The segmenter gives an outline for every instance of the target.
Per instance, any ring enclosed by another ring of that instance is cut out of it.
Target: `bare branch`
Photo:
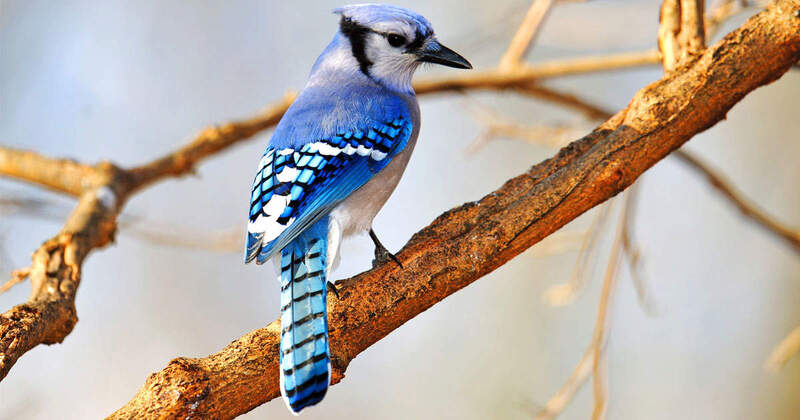
[[[545,17],[553,4],[553,0],[533,0],[533,1],[521,24],[500,61],[498,67],[499,71],[507,71],[519,66],[521,61],[527,53]]]
[[[24,281],[30,274],[30,268],[25,268],[21,269],[15,270],[11,273],[10,279],[5,283],[0,286],[0,294],[3,294],[14,286]]]
[[[693,169],[705,176],[713,187],[733,204],[745,216],[749,218],[769,233],[783,240],[786,244],[790,245],[795,252],[800,253],[800,230],[789,228],[762,211],[749,200],[741,195],[732,184],[708,165],[704,163],[697,157],[683,150],[678,150],[674,154]]]
[[[77,197],[81,195],[87,187],[92,185],[93,181],[89,179],[93,174],[92,168],[72,160],[64,159],[53,159],[42,156],[34,152],[13,149],[0,146],[0,174],[22,180]]]
[[[554,285],[548,288],[542,296],[543,301],[552,306],[562,306],[571,303],[575,298],[579,291],[583,289],[586,282],[586,277],[589,265],[593,261],[592,257],[597,249],[597,242],[609,217],[610,211],[615,202],[611,201],[601,206],[591,224],[588,231],[583,240],[571,277],[567,283]]]
[[[648,314],[652,315],[656,313],[656,307],[648,290],[647,283],[642,272],[641,252],[634,243],[633,237],[635,214],[638,201],[638,190],[641,182],[637,182],[628,189],[629,199],[625,222],[622,233],[622,242],[623,250],[629,264],[631,279],[637,294],[637,298],[642,309]]]
[[[398,254],[404,269],[388,263],[340,283],[342,300],[331,299],[328,304],[334,384],[342,379],[348,363],[362,351],[425,309],[498,267],[587,210],[622,191],[643,172],[699,132],[715,124],[748,92],[781,76],[800,56],[800,20],[792,16],[800,6],[798,0],[779,0],[677,73],[668,76],[636,93],[629,106],[587,136],[562,149],[554,158],[542,162],[477,202],[448,211],[416,235]],[[165,369],[150,376],[137,395],[111,418],[184,417],[191,409],[195,416],[231,418],[279,395],[278,376],[279,321],[275,321],[264,328],[253,331],[208,358],[176,358]]]
[[[607,402],[606,375],[605,349],[608,335],[608,308],[615,285],[620,257],[620,253],[624,248],[625,232],[631,222],[631,213],[635,199],[635,188],[637,184],[633,184],[625,193],[623,205],[619,215],[618,227],[614,242],[611,249],[600,298],[593,337],[590,345],[566,382],[537,415],[535,420],[550,420],[559,416],[583,385],[592,373],[594,380],[595,404],[593,412],[593,418],[601,418],[605,416]]]
[[[783,340],[775,348],[771,353],[765,365],[767,369],[776,372],[782,368],[789,360],[800,352],[800,327],[797,327]]]
[[[680,0],[681,22],[680,31],[678,35],[678,42],[681,47],[681,60],[683,61],[700,54],[705,47],[704,10],[704,0]]]
[[[738,0],[724,0],[705,14],[704,22],[705,32],[705,38],[708,42],[716,34],[720,26],[731,17],[743,11],[749,6],[748,1]]]
[[[746,216],[756,223],[765,230],[777,237],[782,239],[796,251],[800,253],[800,230],[791,228],[779,222],[773,217],[762,211],[748,199],[738,192],[735,186],[723,176],[689,151],[681,150],[674,152],[673,156],[683,161],[699,173],[705,176],[711,185],[716,189]],[[587,102],[575,96],[548,89],[541,95],[538,90],[539,86],[525,86],[518,88],[521,92],[548,99],[553,98],[552,101],[583,113],[588,117],[598,116],[608,118],[612,117],[610,112]],[[636,265],[635,251],[629,254],[632,258],[631,264]],[[634,278],[642,278],[634,273]]]
[[[617,273],[620,261],[624,229],[628,221],[628,211],[631,200],[631,194],[628,190],[623,197],[623,204],[620,211],[617,228],[611,249],[603,282],[591,347],[593,351],[593,359],[592,368],[594,404],[592,420],[600,420],[606,418],[608,394],[607,385],[607,355],[606,351],[610,321],[608,314],[612,294],[616,286]]]
[[[550,420],[559,416],[586,382],[594,368],[594,347],[590,346],[585,352],[568,379],[555,395],[547,402],[544,409],[537,413],[535,420]]]
[[[287,92],[282,99],[269,106],[266,111],[255,117],[241,121],[228,123],[218,127],[209,127],[199,134],[191,143],[168,155],[147,164],[136,167],[129,170],[131,181],[137,190],[168,177],[180,176],[192,172],[198,162],[254,135],[276,124],[297,96],[295,92]]]
[[[595,120],[605,120],[610,118],[613,114],[606,110],[596,105],[590,103],[572,94],[562,92],[537,84],[525,84],[515,88],[521,93],[542,99],[580,112],[590,119]]]
[[[660,12],[660,24],[658,34],[658,44],[661,55],[662,64],[666,72],[672,71],[678,63],[679,51],[678,42],[677,38],[680,31],[681,23],[680,0],[664,0]]]
[[[521,66],[505,72],[495,69],[462,73],[446,78],[434,78],[415,82],[414,87],[417,94],[423,94],[474,89],[489,89],[493,90],[511,88],[538,80],[553,77],[612,70],[657,64],[659,60],[657,51],[648,51],[613,54],[609,55],[558,60],[531,65]]]

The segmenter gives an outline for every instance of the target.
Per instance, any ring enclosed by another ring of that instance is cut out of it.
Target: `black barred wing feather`
[[[249,262],[257,258],[259,264],[268,260],[275,251],[280,250],[354,191],[362,186],[376,173],[385,167],[394,156],[404,148],[412,132],[411,122],[407,118],[399,117],[392,120],[366,128],[361,128],[306,143],[300,147],[268,148],[260,162],[252,187],[245,262]]]

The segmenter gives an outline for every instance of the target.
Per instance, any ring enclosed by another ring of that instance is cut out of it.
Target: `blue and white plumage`
[[[387,5],[365,4],[342,7],[334,11],[341,16],[339,31],[314,64],[307,85],[279,123],[260,162],[252,189],[245,261],[263,263],[280,252],[281,282],[281,392],[290,410],[295,413],[322,400],[329,384],[330,366],[326,311],[326,278],[338,261],[340,240],[343,236],[371,230],[372,220],[395,188],[407,164],[419,131],[419,108],[411,83],[412,74],[423,61],[461,68],[472,68],[464,58],[438,43],[426,18],[406,9]]]

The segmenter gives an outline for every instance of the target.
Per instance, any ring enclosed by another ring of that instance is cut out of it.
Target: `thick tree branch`
[[[638,92],[627,107],[590,134],[562,149],[555,157],[537,165],[480,200],[446,212],[412,238],[398,255],[404,266],[403,270],[390,263],[340,282],[342,300],[333,299],[328,303],[334,382],[340,381],[349,362],[365,349],[424,310],[496,268],[589,209],[627,188],[639,175],[694,136],[724,118],[729,109],[751,91],[780,77],[800,56],[800,19],[794,15],[800,7],[800,0],[781,0],[752,18],[697,59]],[[173,418],[191,416],[231,418],[279,396],[278,371],[279,324],[278,320],[231,343],[218,353],[205,358],[181,358],[173,360],[163,371],[151,375],[133,399],[110,417],[115,418]]]

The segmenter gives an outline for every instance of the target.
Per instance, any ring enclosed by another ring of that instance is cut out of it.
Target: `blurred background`
[[[329,12],[342,1],[86,1],[0,0],[0,144],[91,163],[105,158],[126,167],[153,159],[187,142],[205,126],[251,115],[290,89],[301,89],[312,63],[336,31],[338,19]],[[773,347],[800,323],[800,259],[794,251],[749,222],[685,164],[670,156],[646,173],[640,183],[635,228],[651,305],[640,305],[627,265],[622,265],[610,313],[608,419],[797,419],[800,413],[800,361],[791,361],[776,374],[762,367]],[[62,345],[39,346],[21,358],[0,385],[0,419],[100,418],[127,402],[148,377],[177,356],[199,357],[218,351],[230,341],[279,317],[279,286],[269,268],[243,265],[241,251],[252,174],[270,135],[265,133],[200,165],[197,176],[164,182],[139,194],[126,206],[116,244],[93,254],[86,262],[76,305],[80,321]],[[556,307],[542,300],[549,288],[569,281],[575,267],[580,241],[557,247],[549,239],[412,320],[353,360],[342,383],[332,387],[322,405],[304,412],[304,418],[532,418],[565,381],[591,341],[602,278],[616,219],[611,216],[581,288],[569,305]],[[512,93],[482,92],[421,97],[423,126],[415,154],[399,187],[375,221],[375,230],[390,250],[398,250],[413,234],[446,209],[478,198],[555,152],[554,148],[500,137],[472,154],[464,150],[487,127],[472,111],[489,109],[509,120],[532,125],[590,126],[576,113]],[[800,223],[799,108],[800,71],[794,71],[743,100],[717,125],[685,146],[723,172],[759,206],[790,225]],[[601,1],[556,4],[528,57],[532,61],[655,48],[659,1]],[[529,0],[407,0],[399,3],[429,17],[443,43],[465,55],[478,69],[495,65],[529,5]],[[74,200],[0,178],[0,277],[28,264],[32,251],[61,228]],[[545,82],[616,111],[625,106],[635,92],[663,74],[658,65],[645,68],[560,78]],[[370,267],[372,242],[365,236],[345,242],[341,267],[333,277],[341,279]],[[593,407],[590,383],[563,412],[562,419],[588,418]],[[276,398],[242,418],[291,418],[283,403]],[[2,311],[28,298],[29,286],[25,283],[0,296]],[[595,210],[563,228],[564,232],[582,232],[591,224]],[[721,34],[742,24],[748,13],[730,19]],[[456,70],[424,68],[417,77]],[[436,164],[443,155],[453,158],[447,165]]]

